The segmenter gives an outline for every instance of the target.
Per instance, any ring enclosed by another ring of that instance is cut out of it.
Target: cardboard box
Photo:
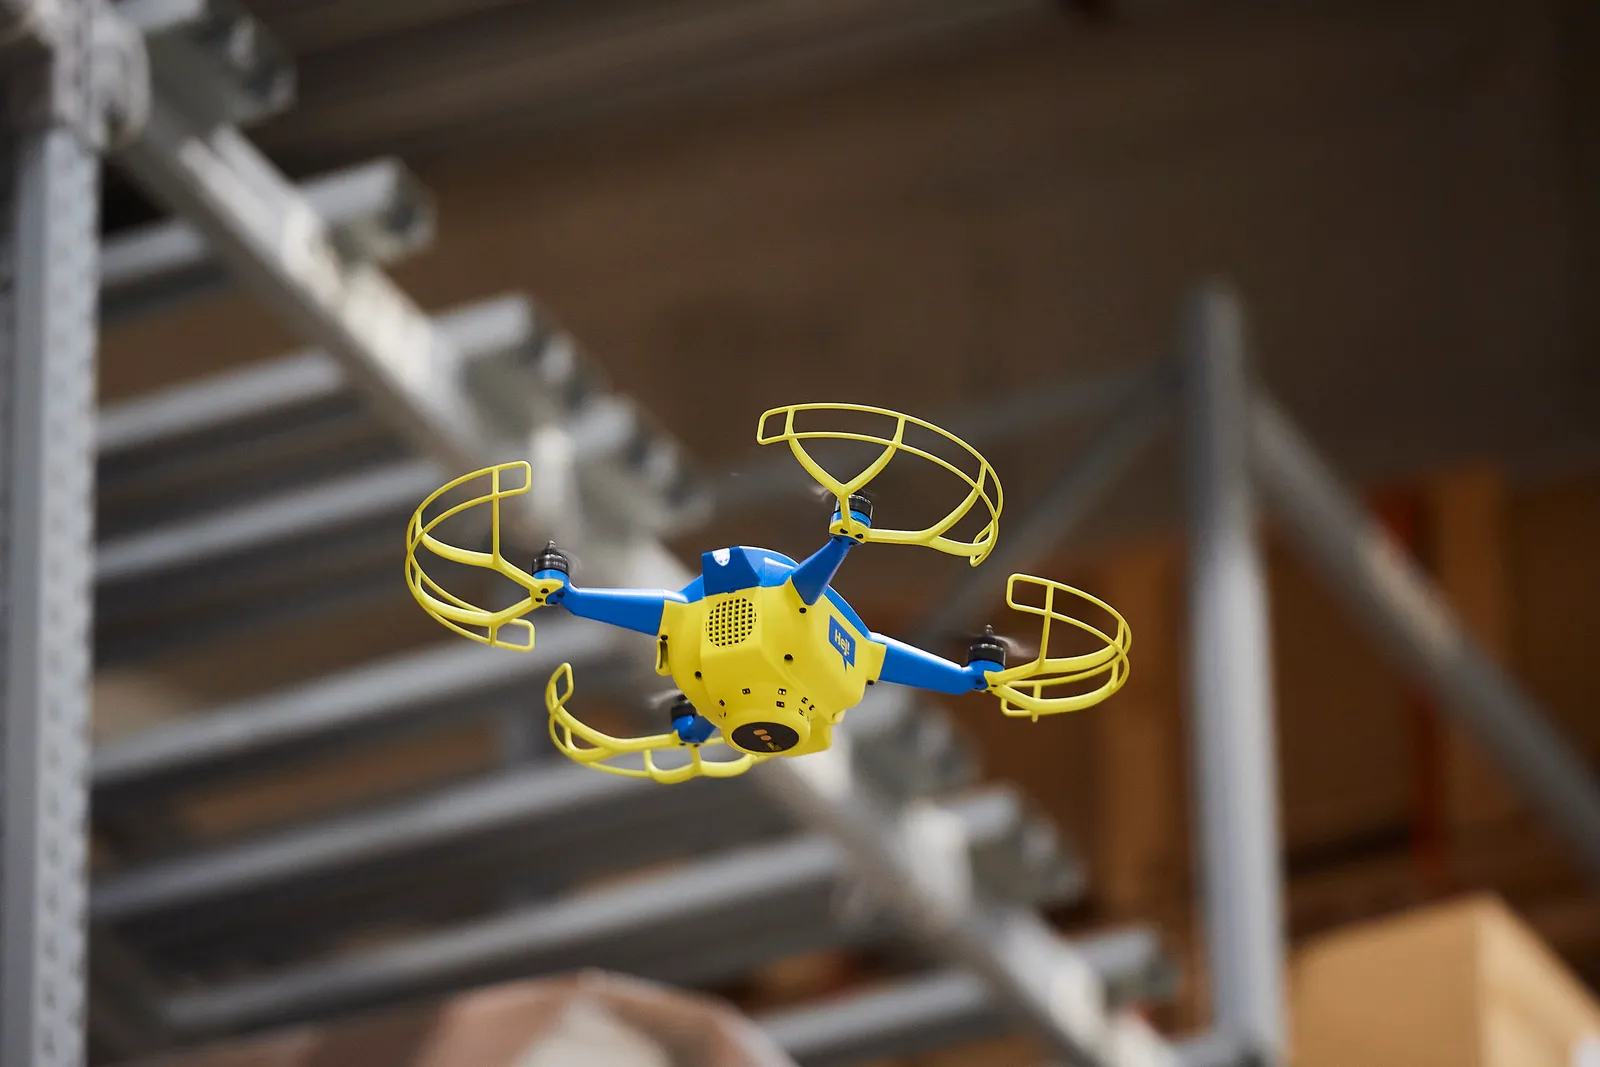
[[[1600,1067],[1600,1003],[1528,927],[1495,897],[1478,896],[1340,930],[1314,941],[1299,953],[1292,969],[1296,1067]]]
[[[721,1002],[645,982],[595,971],[569,977],[512,984],[467,994],[432,1008],[392,1012],[320,1027],[304,1027],[252,1039],[137,1061],[137,1067],[794,1067],[794,1063],[757,1026]]]

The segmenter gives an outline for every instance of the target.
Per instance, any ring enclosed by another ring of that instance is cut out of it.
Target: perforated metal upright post
[[[1284,1064],[1286,1012],[1282,973],[1284,945],[1270,655],[1264,570],[1256,532],[1248,460],[1248,401],[1243,314],[1235,295],[1223,288],[1209,285],[1192,296],[1184,326],[1183,360],[1186,419],[1185,459],[1189,498],[1191,716],[1203,875],[1205,926],[1215,1029],[1249,1062],[1274,1067]]]
[[[0,5],[0,26],[11,30],[13,54],[7,61],[6,101],[12,122],[0,137],[0,406],[0,747],[3,751],[3,791],[0,801],[0,1067],[75,1067],[83,1061],[90,552],[98,185],[98,154],[68,119],[60,94],[89,96],[90,6],[69,0],[46,9],[17,4]],[[22,41],[22,35],[41,18],[51,19],[49,38]]]

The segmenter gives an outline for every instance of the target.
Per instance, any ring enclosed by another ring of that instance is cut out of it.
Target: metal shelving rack
[[[168,843],[86,885],[88,791],[108,821],[121,809],[154,812],[186,785],[473,714],[497,715],[558,657],[608,665],[630,645],[583,629],[542,626],[540,655],[501,658],[453,645],[413,652],[230,706],[87,752],[91,596],[100,661],[131,661],[260,614],[268,599],[308,613],[370,593],[393,563],[377,546],[440,473],[527,454],[545,491],[581,501],[591,580],[676,587],[689,577],[660,538],[704,513],[690,464],[637,406],[606,388],[569,339],[516,296],[428,318],[382,272],[428,237],[426,197],[395,163],[382,162],[296,188],[255,151],[238,126],[286,104],[293,73],[264,32],[226,0],[0,0],[0,40],[9,97],[0,298],[0,475],[4,805],[0,822],[0,1067],[81,1064],[87,984],[101,1041],[124,1050],[383,1003],[533,969],[594,961],[688,982],[716,980],[789,950],[913,937],[944,966],[886,989],[763,1019],[804,1063],[834,1064],[1020,1024],[1062,1062],[1109,1067],[1283,1062],[1284,993],[1264,599],[1251,493],[1259,485],[1300,542],[1416,674],[1434,685],[1600,874],[1600,803],[1592,779],[1527,701],[1463,636],[1421,575],[1362,512],[1244,371],[1242,315],[1225,290],[1201,291],[1185,326],[1180,375],[1163,368],[1123,396],[1126,407],[1007,542],[997,567],[1019,566],[1060,539],[1153,438],[1179,397],[1188,441],[1197,772],[1216,1033],[1174,1050],[1121,1004],[1161,985],[1160,947],[1141,929],[1069,945],[1039,920],[1036,905],[1082,891],[1083,873],[1008,791],[957,792],[972,773],[941,711],[905,694],[876,691],[829,754],[765,766],[739,782],[650,793],[521,751],[493,775],[204,849]],[[143,314],[231,280],[268,303],[314,347],[300,355],[93,413],[95,294],[107,319]],[[99,156],[125,169],[181,219],[96,247]],[[529,865],[518,839],[605,826],[616,849],[564,848],[562,865]],[[650,858],[652,845],[690,863],[617,885],[579,888],[629,850]],[[311,532],[343,578],[284,590]],[[374,947],[338,950],[356,922],[406,921],[421,931]],[[505,878],[418,879],[441,862]],[[171,598],[157,616],[143,592],[158,579]],[[979,590],[955,590],[956,615],[980,607]],[[530,544],[544,531],[530,509],[517,528]],[[94,968],[85,980],[84,929],[93,922]],[[697,838],[709,811],[738,813]]]
[[[786,951],[931,931],[943,957],[967,968],[770,1020],[807,1062],[843,1062],[860,1051],[926,1044],[931,1033],[972,1034],[1019,1018],[1075,1063],[1160,1063],[1160,1045],[1132,1013],[1107,1014],[1105,994],[1138,993],[1161,981],[1160,949],[1144,930],[1068,947],[1035,918],[1033,904],[1081,892],[1081,873],[1011,792],[988,790],[943,800],[970,772],[938,710],[887,699],[861,711],[851,749],[808,774],[770,773],[720,792],[692,787],[661,797],[532,757],[488,778],[207,849],[171,844],[86,886],[87,790],[105,813],[159,809],[167,793],[198,780],[457,716],[465,704],[492,710],[549,663],[445,646],[370,665],[86,752],[90,596],[99,663],[131,662],[244,621],[259,626],[267,599],[304,613],[360,595],[381,577],[361,567],[439,473],[529,454],[549,491],[574,493],[590,516],[584,565],[594,581],[679,586],[688,575],[658,541],[703,506],[686,462],[640,409],[599,382],[572,342],[516,297],[429,319],[381,269],[427,239],[426,199],[399,167],[387,161],[296,188],[255,151],[238,127],[285,104],[293,76],[265,33],[224,0],[128,0],[121,4],[6,4],[7,73],[49,87],[56,110],[21,128],[11,147],[6,419],[5,1004],[0,1036],[4,1067],[82,1063],[86,984],[102,1040],[132,1048],[378,1003],[531,968],[603,961],[646,973],[675,946],[690,966],[655,971],[679,982],[722,978]],[[315,346],[307,353],[92,413],[96,291],[106,322],[148,313],[230,281],[267,302]],[[521,881],[396,895],[396,880],[430,856],[485,871],[516,855],[507,835],[595,825],[610,827],[617,849],[563,849],[561,866],[516,871]],[[96,247],[99,155],[104,154],[179,218]],[[573,886],[657,841],[698,858],[667,873],[608,889]],[[326,955],[381,898],[427,931],[377,948]],[[540,637],[545,653],[593,663],[624,649],[586,631],[549,626]],[[345,576],[338,588],[282,589],[308,535]],[[293,925],[251,940],[269,896]],[[275,964],[225,982],[215,976],[241,959]],[[84,923],[94,925],[94,968],[85,981]],[[542,531],[529,509],[518,530],[531,543]],[[764,918],[776,904],[792,919],[774,932]],[[739,817],[710,823],[736,794]],[[698,822],[714,835],[659,832]],[[209,975],[186,988],[174,971]],[[980,920],[1004,940],[973,936]]]

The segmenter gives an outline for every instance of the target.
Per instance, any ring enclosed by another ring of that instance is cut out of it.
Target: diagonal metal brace
[[[1600,882],[1600,783],[1581,757],[1550,725],[1542,711],[1465,632],[1431,582],[1381,526],[1365,514],[1283,412],[1271,400],[1258,395],[1250,415],[1251,459],[1256,478],[1302,548],[1352,609],[1380,634],[1405,668],[1440,695],[1444,707],[1477,739],[1487,754],[1574,847],[1589,875]]]

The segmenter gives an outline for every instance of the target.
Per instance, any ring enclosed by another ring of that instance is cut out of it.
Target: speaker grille
[[[754,604],[749,598],[731,598],[714,606],[707,615],[706,636],[710,643],[718,647],[726,647],[738,644],[749,638],[755,629],[756,613]]]

